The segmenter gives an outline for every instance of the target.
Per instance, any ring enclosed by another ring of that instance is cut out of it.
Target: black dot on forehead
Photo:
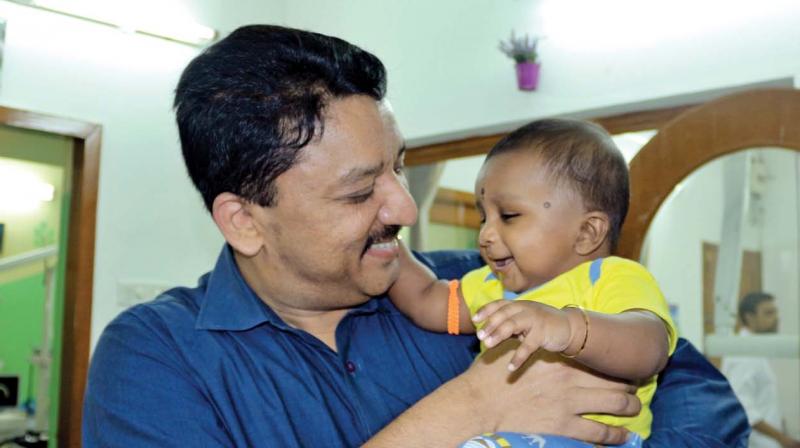
[[[543,203],[543,207],[545,208],[549,208],[551,207],[551,203],[547,201]]]

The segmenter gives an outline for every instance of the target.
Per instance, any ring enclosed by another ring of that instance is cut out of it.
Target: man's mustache
[[[401,230],[401,226],[397,225],[390,225],[385,227],[379,232],[368,235],[366,247],[369,247],[376,242],[383,241],[395,238]]]

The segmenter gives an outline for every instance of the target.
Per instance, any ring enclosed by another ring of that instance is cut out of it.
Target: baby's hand
[[[521,342],[510,362],[508,367],[510,371],[516,370],[527,360],[530,355],[540,348],[552,352],[560,353],[569,347],[571,339],[571,332],[569,320],[565,311],[536,302],[524,301],[497,300],[482,307],[472,318],[475,323],[486,321],[484,327],[477,332],[477,336],[487,347],[491,348],[512,336],[517,336]]]

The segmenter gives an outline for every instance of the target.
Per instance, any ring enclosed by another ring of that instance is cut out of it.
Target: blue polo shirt
[[[359,446],[411,405],[469,366],[475,355],[474,337],[432,333],[416,327],[384,297],[375,298],[350,311],[336,329],[337,352],[303,330],[290,327],[256,296],[240,274],[229,247],[224,248],[213,271],[201,278],[197,288],[174,288],[151,302],[130,308],[112,321],[104,331],[93,355],[84,413],[84,446],[169,446],[314,447]],[[446,265],[454,274],[477,267],[479,260],[470,253],[452,254]],[[435,256],[427,262],[435,269]]]
[[[416,327],[384,297],[377,297],[350,311],[336,329],[337,353],[308,333],[288,326],[252,292],[239,273],[229,247],[224,248],[213,271],[201,278],[198,287],[172,289],[151,302],[131,308],[112,321],[104,331],[93,354],[83,413],[83,441],[85,447],[156,447],[179,446],[202,447],[354,447],[362,444],[411,405],[468,367],[477,351],[474,337],[431,333]],[[659,387],[653,404],[654,420],[653,439],[665,442],[664,446],[736,446],[747,426],[744,414],[723,379],[683,341],[675,351],[679,366],[668,378],[674,378],[692,392],[685,394]],[[475,252],[444,252],[422,255],[422,259],[442,278],[457,278],[482,264]]]

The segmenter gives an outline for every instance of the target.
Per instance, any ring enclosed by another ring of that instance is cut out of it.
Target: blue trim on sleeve
[[[599,258],[591,262],[589,271],[590,281],[593,286],[599,279],[601,275],[601,266],[604,258]]]

